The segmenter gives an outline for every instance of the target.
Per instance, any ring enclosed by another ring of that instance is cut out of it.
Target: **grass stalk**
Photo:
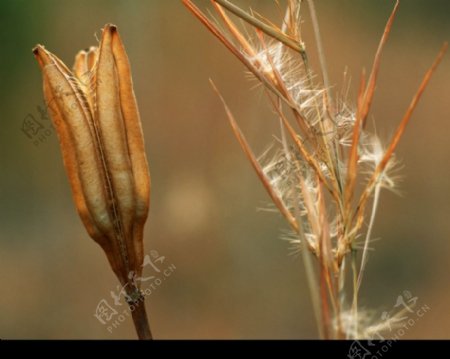
[[[254,12],[245,11],[228,0],[211,0],[219,19],[225,26],[221,27],[211,19],[190,0],[182,0],[185,5],[207,28],[262,84],[280,126],[281,136],[276,153],[270,159],[267,151],[259,160],[254,153],[220,92],[212,85],[223,104],[233,132],[247,158],[276,207],[296,234],[292,243],[299,245],[320,338],[358,338],[386,327],[381,324],[368,326],[362,322],[358,306],[358,296],[368,258],[368,252],[384,180],[394,181],[389,176],[394,163],[393,155],[423,93],[448,48],[444,45],[433,65],[426,74],[413,100],[386,149],[378,153],[378,138],[367,130],[366,125],[376,88],[383,50],[390,34],[399,6],[397,0],[384,29],[367,82],[363,73],[354,109],[345,102],[345,96],[334,99],[331,95],[331,83],[314,0],[307,0],[317,48],[322,81],[316,81],[301,35],[300,6],[302,1],[288,0],[281,27]],[[361,254],[355,246],[355,240],[361,236],[365,238]],[[227,13],[227,11],[243,21],[241,30]],[[367,204],[373,197],[372,210],[367,214]],[[351,286],[345,286],[345,278],[352,276]],[[366,229],[363,224],[368,216],[370,220]],[[248,33],[248,28],[253,30],[254,36]],[[346,304],[345,297],[350,298],[350,303]],[[362,183],[362,193],[357,190]],[[364,172],[370,167],[369,176]]]

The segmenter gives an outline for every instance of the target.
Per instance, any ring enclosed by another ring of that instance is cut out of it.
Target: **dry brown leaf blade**
[[[232,113],[220,92],[212,81],[210,81],[213,88],[219,97],[224,107],[233,131],[238,141],[261,181],[276,207],[277,207],[293,229],[298,233],[298,225],[295,217],[285,205],[282,199],[274,189],[271,184],[260,165],[256,157],[250,147],[235,119]]]
[[[355,211],[354,218],[357,222],[355,226],[356,230],[362,226],[363,222],[363,218],[362,213],[364,212],[368,199],[369,199],[375,185],[386,168],[394,153],[418,104],[428,85],[433,75],[442,61],[448,49],[448,43],[445,43],[442,47],[434,62],[425,75],[403,118],[394,134],[388,147],[382,159],[374,172],[358,202],[357,210]]]

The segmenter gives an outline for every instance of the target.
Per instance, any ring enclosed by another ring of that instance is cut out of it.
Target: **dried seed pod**
[[[76,57],[72,72],[56,57],[39,44],[33,51],[40,65],[43,75],[45,98],[58,135],[65,167],[71,184],[74,200],[79,214],[89,234],[104,250],[115,273],[131,298],[139,298],[139,284],[132,279],[141,275],[143,260],[143,232],[149,209],[150,193],[150,180],[139,113],[134,93],[129,61],[117,29],[114,25],[105,25],[99,47],[80,52]]]

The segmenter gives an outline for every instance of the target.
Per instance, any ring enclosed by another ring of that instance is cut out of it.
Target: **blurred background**
[[[60,155],[58,142],[49,120],[45,118],[41,74],[30,49],[40,42],[70,66],[77,51],[96,44],[104,23],[117,24],[131,60],[153,182],[152,207],[145,233],[146,252],[153,258],[164,256],[160,269],[177,267],[152,293],[147,304],[154,336],[161,339],[188,338],[317,338],[317,333],[301,260],[289,255],[289,244],[279,238],[286,225],[277,214],[257,211],[268,204],[268,197],[234,139],[222,107],[207,81],[212,78],[224,95],[256,152],[260,153],[272,142],[272,132],[276,124],[261,92],[245,74],[244,68],[178,1],[110,0],[55,1],[1,0],[0,5],[0,99],[1,103],[0,158],[0,339],[36,338],[40,339],[79,338],[111,339],[136,337],[130,318],[120,317],[122,307],[115,306],[111,293],[118,285],[100,248],[88,237],[76,213]],[[403,164],[402,196],[384,192],[375,228],[373,248],[361,293],[361,306],[373,309],[375,319],[393,308],[399,295],[407,291],[430,310],[405,333],[405,338],[450,338],[449,306],[450,200],[450,59],[447,55],[416,112],[397,153]],[[402,117],[425,72],[444,41],[450,38],[450,2],[443,0],[403,0],[385,53],[371,120],[376,121],[378,133],[387,140]],[[353,78],[350,95],[354,97],[361,68],[369,68],[394,1],[320,0],[317,5],[332,82],[339,88],[345,67]],[[272,1],[234,1],[242,6],[251,6],[274,21],[280,21],[280,13]],[[103,325],[94,315],[99,302],[108,303],[112,320]],[[310,22],[305,10],[304,37],[317,70]],[[24,120],[41,124],[37,137],[23,131]],[[208,0],[197,1],[202,8],[209,6]],[[147,276],[161,274],[148,267]]]

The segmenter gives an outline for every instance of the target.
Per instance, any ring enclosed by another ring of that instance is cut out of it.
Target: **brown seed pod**
[[[86,51],[81,51],[76,57],[72,72],[58,58],[39,44],[33,51],[43,72],[44,94],[59,139],[65,167],[69,178],[77,210],[89,234],[104,250],[113,270],[131,298],[140,298],[139,285],[132,279],[141,275],[143,260],[143,232],[149,209],[150,193],[150,179],[139,113],[134,93],[129,61],[117,29],[114,25],[105,25],[98,49],[94,47]]]

